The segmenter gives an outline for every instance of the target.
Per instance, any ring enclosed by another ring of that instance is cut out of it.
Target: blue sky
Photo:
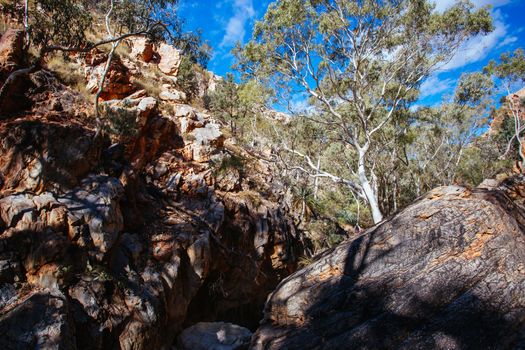
[[[465,44],[451,61],[430,77],[422,84],[419,105],[432,105],[438,103],[452,93],[457,80],[462,72],[470,72],[479,70],[492,58],[497,58],[502,52],[513,50],[518,47],[525,47],[525,0],[470,0],[477,6],[492,5],[492,13],[494,20],[495,30],[488,35],[474,38]],[[203,0],[197,1],[181,0],[179,13],[186,21],[188,30],[202,29],[204,39],[209,41],[215,52],[207,68],[219,75],[224,75],[229,72],[233,59],[230,51],[236,43],[249,41],[255,21],[263,17],[266,10],[271,1],[267,0]],[[436,10],[442,10],[453,4],[455,0],[436,0]]]

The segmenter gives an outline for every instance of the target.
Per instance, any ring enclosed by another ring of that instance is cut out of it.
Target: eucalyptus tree
[[[383,216],[378,203],[378,192],[374,167],[375,160],[370,157],[370,149],[377,143],[382,143],[379,133],[416,100],[420,83],[443,63],[450,59],[464,41],[474,35],[492,31],[492,21],[487,9],[474,10],[473,4],[462,0],[442,13],[435,12],[431,3],[425,0],[280,0],[270,6],[262,21],[256,23],[252,39],[238,54],[238,67],[248,76],[253,75],[280,92],[289,90],[305,92],[318,112],[316,118],[312,113],[311,118],[337,132],[337,137],[331,142],[337,142],[346,150],[344,162],[352,175],[347,177],[316,169],[318,164],[304,154],[305,166],[315,169],[313,176],[323,176],[346,185],[359,197],[367,201],[375,223],[381,221]],[[285,146],[291,152],[298,152]]]
[[[494,60],[490,61],[488,65],[484,68],[484,72],[489,75],[494,77],[497,82],[499,87],[507,97],[503,101],[504,108],[510,115],[513,121],[513,133],[509,140],[503,156],[506,156],[510,151],[514,142],[518,142],[518,148],[519,160],[521,164],[520,169],[523,173],[523,164],[525,164],[525,153],[522,137],[522,135],[525,130],[525,125],[523,122],[525,110],[525,96],[517,96],[512,93],[513,89],[522,88],[525,81],[525,54],[524,49],[520,48],[511,53],[503,53],[500,57],[498,62]]]

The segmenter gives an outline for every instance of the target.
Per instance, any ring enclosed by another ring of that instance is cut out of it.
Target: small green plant
[[[233,155],[226,156],[215,162],[212,161],[212,166],[215,170],[217,176],[225,173],[232,169],[238,170],[241,174],[246,166],[246,159],[238,155],[232,154]]]
[[[92,265],[88,263],[86,267],[86,273],[91,276],[92,276],[94,281],[99,281],[103,282],[108,281],[113,281],[114,279],[113,275],[109,272],[105,266],[99,265]]]
[[[120,107],[105,107],[103,111],[103,117],[106,121],[106,131],[111,135],[123,138],[128,138],[136,136],[138,133],[138,128],[137,113],[133,110],[126,107],[126,103],[124,101],[124,106]]]
[[[314,257],[312,257],[302,256],[301,258],[300,256],[298,263],[300,268],[302,268],[310,265],[316,261]]]

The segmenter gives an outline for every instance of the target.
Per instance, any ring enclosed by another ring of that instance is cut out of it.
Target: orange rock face
[[[104,101],[116,99],[121,99],[131,94],[135,90],[131,82],[131,76],[128,69],[116,55],[112,60],[104,85],[100,98]],[[107,57],[106,55],[100,52],[96,52],[85,57],[87,65],[85,71],[87,82],[86,88],[90,93],[94,94],[98,91],[101,78],[105,69]]]
[[[12,29],[8,29],[0,39],[0,74],[1,74],[5,74],[13,71],[16,67],[20,65],[23,58],[23,50],[24,32],[19,30]],[[0,75],[0,79],[2,79],[1,75]]]

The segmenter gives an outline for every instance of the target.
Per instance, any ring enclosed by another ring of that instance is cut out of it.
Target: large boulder
[[[194,137],[194,142],[192,147],[193,151],[193,160],[200,162],[204,162],[209,160],[212,154],[216,152],[222,148],[224,143],[225,138],[220,129],[220,125],[213,123],[208,123],[203,127],[194,129],[192,133]]]
[[[104,102],[102,106],[106,108],[106,113],[108,113],[114,118],[110,118],[110,126],[115,127],[115,123],[118,124],[116,129],[121,131],[126,129],[126,127],[131,128],[133,132],[137,133],[146,126],[148,120],[152,113],[156,108],[158,103],[155,98],[147,96],[145,90],[140,90],[121,100],[112,100]],[[136,135],[133,135],[129,133],[121,136],[129,138]],[[123,123],[124,120],[128,123]]]
[[[525,191],[525,178],[510,179],[495,190],[479,189],[469,190],[462,187],[445,187],[434,190],[395,216],[320,257],[318,261],[286,278],[269,297],[264,318],[252,341],[252,349],[520,349],[525,347],[525,221],[522,207]]]
[[[33,294],[16,306],[4,313],[0,317],[0,348],[5,349],[21,350],[40,349],[58,350],[67,349],[76,349],[74,331],[69,322],[69,312],[67,299],[58,291],[46,291]]]
[[[162,100],[170,102],[181,102],[185,101],[187,97],[185,93],[180,91],[175,90],[167,91],[169,90],[165,90],[161,92],[160,91],[159,98]]]
[[[168,44],[162,43],[159,47],[157,51],[160,57],[160,61],[157,67],[164,73],[173,76],[177,76],[178,72],[181,62],[182,57],[180,51],[174,47]]]
[[[179,338],[180,350],[243,350],[248,348],[252,334],[250,330],[233,324],[221,322],[201,322],[183,331]]]
[[[133,59],[142,61],[148,64],[153,58],[155,53],[153,44],[148,38],[142,37],[137,37],[130,39],[130,41],[132,50],[130,55]]]
[[[121,99],[129,95],[134,89],[133,85],[131,82],[131,75],[129,69],[123,64],[121,59],[116,54],[113,58],[104,82],[104,84],[100,98],[105,101],[116,99]],[[86,87],[87,91],[94,94],[98,91],[100,82],[106,66],[107,54],[98,51],[87,55],[86,60],[85,74],[87,82]]]

